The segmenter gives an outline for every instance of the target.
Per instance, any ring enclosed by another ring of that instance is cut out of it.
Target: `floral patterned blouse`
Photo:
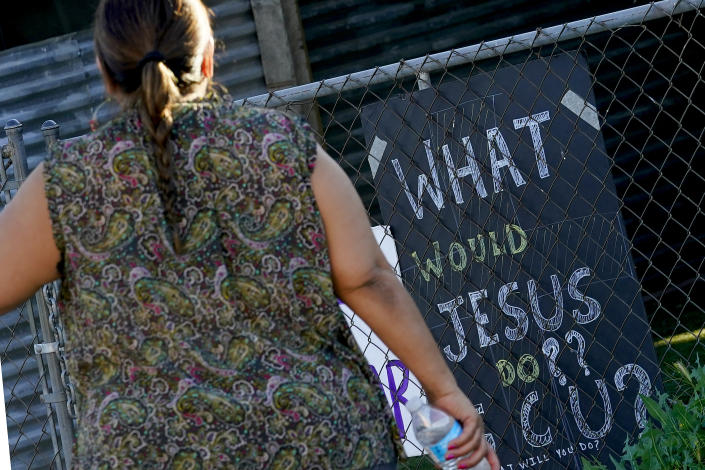
[[[150,141],[135,111],[129,111],[87,137],[55,146],[44,166],[46,189],[56,244],[63,254],[60,309],[67,334],[66,352],[69,371],[77,393],[78,419],[72,469],[180,469],[243,468],[294,469],[361,468],[396,461],[399,450],[397,432],[385,398],[349,332],[333,292],[325,235],[310,183],[317,145],[306,123],[280,112],[207,101],[178,105],[172,137],[181,234],[185,244],[181,254],[174,254],[157,186]]]

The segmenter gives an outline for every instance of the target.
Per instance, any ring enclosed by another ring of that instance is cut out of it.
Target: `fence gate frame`
[[[67,372],[63,353],[64,349],[63,330],[61,326],[56,303],[59,290],[59,281],[44,286],[18,309],[27,311],[27,318],[34,340],[33,348],[39,369],[39,375],[42,391],[40,399],[45,405],[47,412],[47,423],[54,453],[53,464],[57,470],[69,469],[71,465],[75,413],[74,409],[73,392]],[[13,195],[29,175],[27,158],[23,137],[24,125],[13,118],[3,127],[9,143],[2,147],[2,157],[0,161],[0,198],[5,198],[5,203],[9,203]],[[59,139],[59,125],[50,120],[44,123],[41,128],[47,148]],[[12,179],[7,172],[12,169]],[[35,323],[39,319],[39,330]]]

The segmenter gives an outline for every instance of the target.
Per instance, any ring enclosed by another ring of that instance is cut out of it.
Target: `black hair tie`
[[[148,53],[142,58],[138,64],[137,69],[140,70],[149,62],[166,62],[166,59],[163,54],[156,50],[155,50]]]

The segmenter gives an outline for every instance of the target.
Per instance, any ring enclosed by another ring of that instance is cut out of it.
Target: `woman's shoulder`
[[[61,148],[67,152],[73,150],[81,150],[85,151],[88,147],[95,147],[98,142],[118,142],[130,137],[131,134],[140,132],[141,126],[136,109],[132,108],[118,110],[104,121],[99,122],[91,121],[91,130],[85,134],[58,141],[53,148]]]
[[[228,98],[221,98],[183,103],[176,112],[175,119],[188,124],[194,117],[210,126],[231,127],[237,129],[246,129],[254,131],[261,136],[271,133],[286,133],[295,131],[306,122],[293,113],[277,109],[239,104]]]

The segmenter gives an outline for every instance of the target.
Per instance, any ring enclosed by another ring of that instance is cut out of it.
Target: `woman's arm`
[[[483,438],[484,429],[480,417],[467,397],[458,387],[419,311],[413,300],[403,287],[384,257],[370,229],[369,220],[358,195],[347,176],[323,149],[318,147],[317,160],[312,179],[313,191],[323,219],[330,256],[333,282],[336,295],[367,323],[382,340],[418,378],[431,401],[463,423],[463,434],[450,443],[455,447],[449,454],[460,456],[473,452],[472,456],[460,463],[470,466],[477,464],[483,456],[495,461],[494,470],[499,468],[496,457]]]
[[[60,260],[60,254],[54,242],[47,201],[45,196],[43,177],[43,164],[35,169],[24,183],[14,198],[0,213],[0,314],[6,313],[28,298],[43,285],[58,278],[57,264]]]

